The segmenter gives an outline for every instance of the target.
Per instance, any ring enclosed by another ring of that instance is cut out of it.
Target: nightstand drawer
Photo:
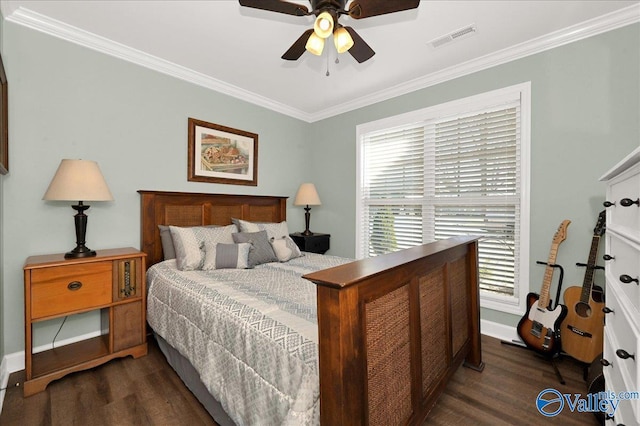
[[[31,319],[37,319],[82,309],[86,310],[111,303],[112,299],[112,261],[91,263],[89,268],[87,264],[71,265],[40,269],[32,269],[31,274]]]

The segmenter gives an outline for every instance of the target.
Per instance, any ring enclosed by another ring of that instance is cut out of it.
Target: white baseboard
[[[481,320],[481,334],[496,338],[497,339],[514,343],[520,343],[522,342],[517,333],[516,327],[506,325],[486,320]]]

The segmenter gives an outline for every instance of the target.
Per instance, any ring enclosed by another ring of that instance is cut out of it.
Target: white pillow
[[[233,222],[237,225],[241,232],[257,232],[265,230],[269,239],[274,238],[279,239],[290,234],[288,229],[287,222],[283,221],[279,223],[269,223],[251,222],[243,220],[237,219],[233,219]]]
[[[280,262],[285,262],[294,258],[303,256],[298,247],[292,239],[287,235],[280,238],[271,238],[270,242],[276,256]]]
[[[235,269],[244,269],[248,268],[248,258],[251,247],[250,243],[229,244],[221,243],[215,243],[211,241],[205,241],[205,258],[202,270],[210,270],[230,268]]]
[[[170,226],[169,228],[174,245],[176,256],[177,268],[180,270],[196,270],[201,269],[204,262],[204,242],[209,241],[215,243],[223,243],[234,244],[232,234],[238,231],[235,225],[226,226],[213,228],[207,227],[182,227]]]

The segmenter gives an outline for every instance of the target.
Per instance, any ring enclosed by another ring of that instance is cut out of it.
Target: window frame
[[[504,296],[480,290],[480,303],[481,307],[503,312],[519,315],[526,310],[526,297],[529,291],[530,265],[529,249],[530,245],[530,213],[531,109],[531,81],[515,85],[471,96],[362,124],[356,126],[356,202],[355,235],[356,257],[361,258],[365,256],[362,249],[363,228],[360,220],[363,216],[362,188],[363,184],[363,152],[362,147],[364,136],[369,133],[419,122],[425,122],[449,116],[468,114],[520,98],[520,190],[521,194],[520,205],[520,242],[513,296]]]

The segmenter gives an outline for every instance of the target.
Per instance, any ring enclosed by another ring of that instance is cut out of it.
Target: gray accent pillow
[[[292,239],[287,235],[280,238],[270,238],[270,242],[276,256],[280,262],[285,262],[290,260],[294,258],[301,257],[302,255],[301,251]]]
[[[176,258],[176,255],[174,246],[170,231],[169,226],[163,225],[158,225],[160,230],[160,234],[164,260],[167,260]]]
[[[278,259],[275,254],[267,236],[267,231],[260,231],[258,232],[252,232],[246,233],[244,232],[231,234],[235,243],[250,243],[252,246],[249,252],[249,257],[248,259],[249,269],[260,264],[271,262],[278,262]]]
[[[216,243],[209,241],[205,241],[205,257],[204,264],[202,268],[204,270],[227,269],[227,268],[236,269],[244,269],[248,268],[248,258],[251,247],[251,244],[247,243],[232,244]]]

